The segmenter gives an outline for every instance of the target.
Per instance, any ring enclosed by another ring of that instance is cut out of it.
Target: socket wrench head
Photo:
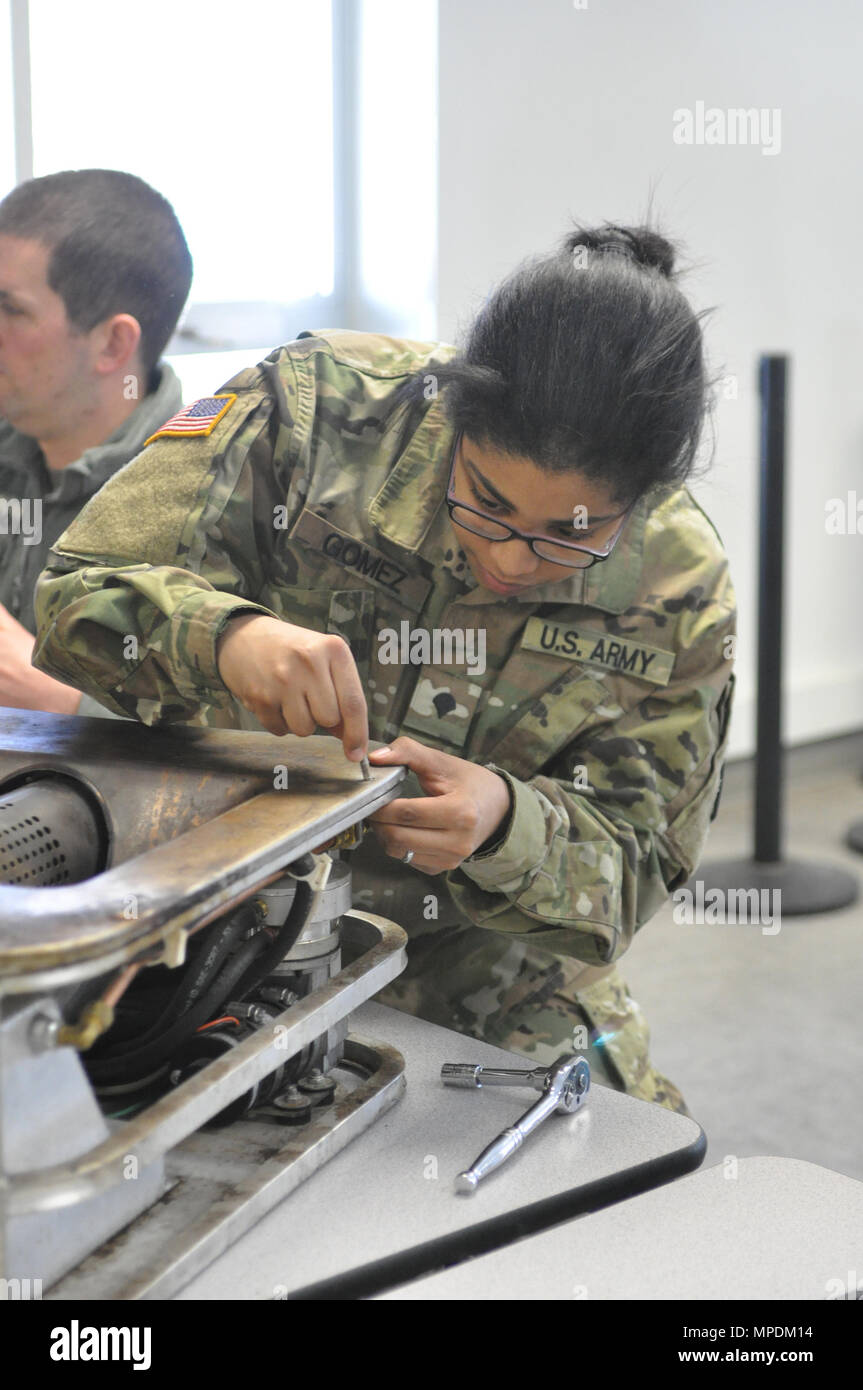
[[[565,1054],[549,1069],[546,1093],[557,1094],[558,1102],[556,1109],[558,1113],[572,1113],[579,1109],[586,1098],[590,1084],[590,1072],[589,1065],[583,1057],[577,1054]]]

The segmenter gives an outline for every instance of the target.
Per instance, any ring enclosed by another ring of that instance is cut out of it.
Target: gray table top
[[[863,1183],[802,1160],[772,1157],[748,1157],[722,1163],[444,1271],[381,1294],[381,1298],[404,1300],[666,1300],[791,1299],[820,1300],[845,1298],[863,1278]]]
[[[501,1218],[509,1227],[498,1239],[509,1240],[579,1209],[566,1195],[567,1211],[518,1228],[527,1207],[593,1185],[592,1208],[692,1170],[703,1159],[705,1140],[699,1125],[689,1118],[594,1084],[584,1109],[574,1115],[551,1115],[518,1153],[467,1197],[454,1194],[453,1180],[502,1129],[519,1117],[537,1096],[529,1090],[500,1088],[472,1091],[443,1087],[439,1067],[448,1060],[530,1068],[530,1061],[371,1002],[352,1015],[351,1032],[392,1044],[406,1057],[407,1091],[395,1106],[305,1182],[178,1295],[180,1299],[271,1299],[442,1238],[460,1239],[481,1224]]]

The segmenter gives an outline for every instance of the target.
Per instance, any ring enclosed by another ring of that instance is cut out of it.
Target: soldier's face
[[[68,428],[70,414],[78,419],[87,411],[91,396],[93,346],[88,334],[78,332],[70,325],[62,298],[48,284],[47,275],[51,252],[37,241],[4,235],[0,236],[0,414],[21,431],[42,441]]]
[[[621,504],[604,488],[573,471],[563,474],[546,472],[527,459],[504,454],[463,436],[456,453],[453,483],[456,498],[528,535],[601,547],[620,525]],[[479,584],[498,594],[513,595],[523,589],[569,579],[577,571],[536,555],[526,541],[514,537],[506,541],[491,541],[453,524],[453,532]]]

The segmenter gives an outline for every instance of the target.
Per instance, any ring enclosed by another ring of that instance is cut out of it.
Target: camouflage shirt
[[[454,347],[344,331],[320,331],[283,346],[222,388],[233,399],[210,408],[224,413],[198,433],[159,437],[95,496],[53,547],[36,591],[37,667],[150,726],[173,721],[260,730],[261,726],[223,687],[216,664],[216,640],[231,613],[256,611],[347,639],[367,692],[372,740],[389,740],[400,733],[500,772],[510,785],[514,805],[504,839],[444,876],[461,918],[594,965],[613,961],[698,862],[718,795],[731,703],[735,602],[726,556],[713,525],[685,488],[653,490],[633,510],[610,560],[507,598],[476,585],[444,504],[454,433],[434,384],[435,365],[451,358]],[[425,372],[429,399],[416,408],[392,410],[393,395],[409,372]],[[468,663],[469,633],[485,632],[485,661]]]

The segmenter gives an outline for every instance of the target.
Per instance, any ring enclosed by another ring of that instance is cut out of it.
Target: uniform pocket
[[[375,608],[375,595],[373,591],[364,589],[333,590],[325,588],[310,589],[273,584],[265,599],[284,620],[312,630],[340,636],[348,643],[364,687],[368,685],[370,657],[374,630]]]
[[[732,674],[720,697],[711,720],[716,727],[715,746],[706,780],[701,789],[670,823],[665,839],[684,871],[670,886],[670,891],[696,870],[701,857],[718,801],[728,740],[735,678]]]
[[[487,744],[483,751],[483,762],[493,762],[523,780],[535,775],[570,742],[583,727],[596,707],[609,700],[609,693],[602,681],[579,668],[570,667],[532,702],[498,742]]]

